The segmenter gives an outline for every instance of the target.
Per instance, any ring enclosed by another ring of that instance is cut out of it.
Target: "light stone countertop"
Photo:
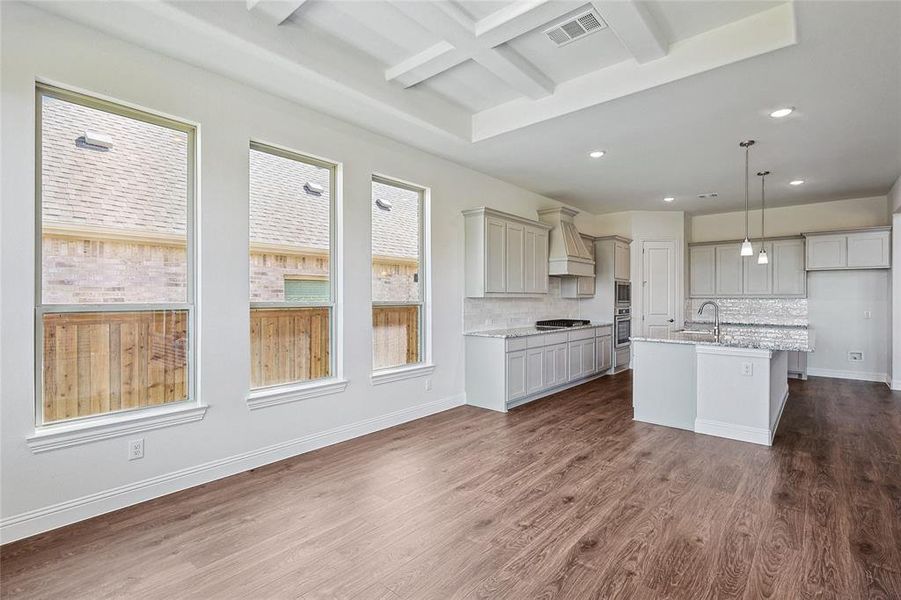
[[[630,340],[637,341],[717,346],[786,351],[813,352],[815,347],[813,331],[805,326],[744,325],[721,325],[720,341],[716,342],[712,332],[705,332],[701,330],[697,333],[671,332],[665,337],[654,337],[632,336]]]
[[[465,332],[464,335],[469,336],[501,338],[512,338],[555,333],[608,326],[612,326],[613,322],[593,322],[589,325],[551,329],[539,329],[534,326],[527,326],[508,328]]]

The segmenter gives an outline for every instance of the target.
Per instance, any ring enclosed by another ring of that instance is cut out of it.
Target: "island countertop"
[[[613,322],[592,322],[588,325],[548,329],[540,329],[534,326],[524,326],[518,327],[464,332],[465,336],[489,337],[500,338],[510,338],[549,334],[608,326],[612,326]]]
[[[812,330],[807,326],[747,325],[721,325],[720,341],[716,341],[711,331],[699,330],[685,330],[669,333],[665,336],[632,336],[632,341],[657,342],[747,348],[780,351],[791,351],[810,352],[814,351],[814,335]]]

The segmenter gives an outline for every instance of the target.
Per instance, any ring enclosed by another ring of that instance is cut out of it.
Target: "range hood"
[[[553,226],[549,233],[549,276],[595,276],[594,266],[595,262],[594,258],[584,243],[572,219],[579,212],[572,209],[564,207],[538,210],[539,220]]]

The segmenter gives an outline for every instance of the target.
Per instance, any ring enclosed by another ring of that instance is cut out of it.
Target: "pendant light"
[[[749,215],[749,150],[751,146],[755,144],[755,140],[746,140],[738,144],[745,149],[745,210],[746,232],[746,236],[741,246],[740,256],[753,256],[753,249],[749,237],[749,225],[748,221]]]
[[[764,220],[765,202],[765,177],[771,173],[768,171],[763,171],[756,174],[761,177],[761,239],[765,239],[765,224]],[[762,241],[757,261],[758,264],[769,264],[768,256],[766,252],[765,245]]]

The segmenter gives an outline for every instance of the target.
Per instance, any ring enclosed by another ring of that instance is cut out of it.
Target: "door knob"
[[[674,321],[674,318],[673,320],[672,318],[667,321],[671,323],[675,322]]]

